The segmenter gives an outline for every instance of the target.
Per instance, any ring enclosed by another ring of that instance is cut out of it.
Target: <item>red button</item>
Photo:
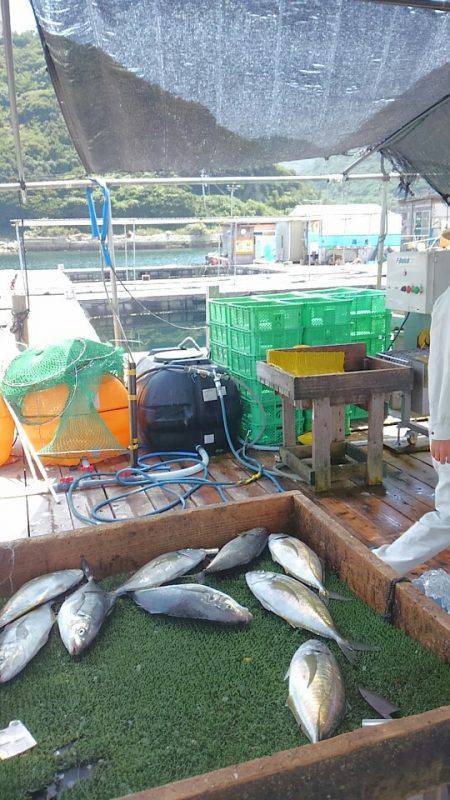
[[[406,289],[407,293],[411,293],[412,289],[412,287],[411,286],[407,286]]]

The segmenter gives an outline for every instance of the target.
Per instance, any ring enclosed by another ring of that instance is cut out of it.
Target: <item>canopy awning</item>
[[[422,173],[445,198],[450,192],[450,14],[445,11],[446,1],[438,2],[439,10],[376,0],[134,0],[32,0],[53,83],[73,140],[88,173],[157,171],[183,174],[229,170],[248,170],[272,163],[342,153],[358,147],[376,146],[388,139],[385,150],[396,163]],[[415,123],[391,139],[414,119]]]

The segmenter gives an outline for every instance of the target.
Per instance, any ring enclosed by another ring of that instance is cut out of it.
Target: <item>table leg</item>
[[[332,412],[332,442],[343,442],[345,439],[345,406],[333,406],[331,410]]]
[[[313,436],[312,453],[313,467],[315,475],[315,487],[316,491],[325,491],[331,489],[331,458],[332,418],[330,402],[329,398],[323,398],[313,401],[313,421],[312,430]]]
[[[287,397],[282,396],[282,413],[283,435],[283,445],[286,447],[297,445],[295,419],[295,408]]]
[[[369,395],[368,408],[368,435],[367,458],[367,484],[372,485],[382,484],[383,479],[383,444],[385,395],[380,393],[373,393]]]

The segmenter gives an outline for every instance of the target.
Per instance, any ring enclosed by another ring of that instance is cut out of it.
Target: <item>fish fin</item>
[[[85,559],[84,555],[81,555],[80,560],[80,566],[82,570],[87,581],[91,581],[94,580],[92,572],[86,559]]]
[[[324,600],[325,596],[329,601],[329,599],[341,601],[346,602],[351,602],[352,598],[347,597],[338,593],[332,592],[325,590],[325,593],[319,593]]]
[[[197,573],[185,576],[187,578],[194,583],[200,584],[202,585],[206,583],[206,570],[204,570]]]
[[[288,681],[288,679],[290,675],[290,667],[289,667],[284,677],[285,682],[287,679]],[[286,704],[287,706],[287,703]]]
[[[317,669],[317,658],[313,654],[304,656],[305,663],[307,664],[309,672],[309,676],[308,681],[307,688],[309,687],[314,679]]]

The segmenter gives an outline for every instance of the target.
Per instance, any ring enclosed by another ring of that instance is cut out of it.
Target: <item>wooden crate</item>
[[[8,543],[0,546],[0,592],[4,595],[14,591],[31,578],[56,569],[78,567],[81,554],[85,556],[98,578],[135,569],[162,552],[184,547],[219,547],[243,530],[260,525],[299,536],[313,548],[356,594],[378,612],[384,612],[389,588],[395,574],[354,537],[298,491],[225,505],[213,506],[172,515],[87,528],[65,534],[50,535]],[[397,720],[382,727],[359,729],[319,743],[304,746],[128,796],[128,800],[326,800],[402,800],[410,794],[450,780],[450,706],[444,706],[429,712]],[[450,617],[410,585],[403,583],[397,586],[393,611],[395,624],[445,661],[450,662]]]

